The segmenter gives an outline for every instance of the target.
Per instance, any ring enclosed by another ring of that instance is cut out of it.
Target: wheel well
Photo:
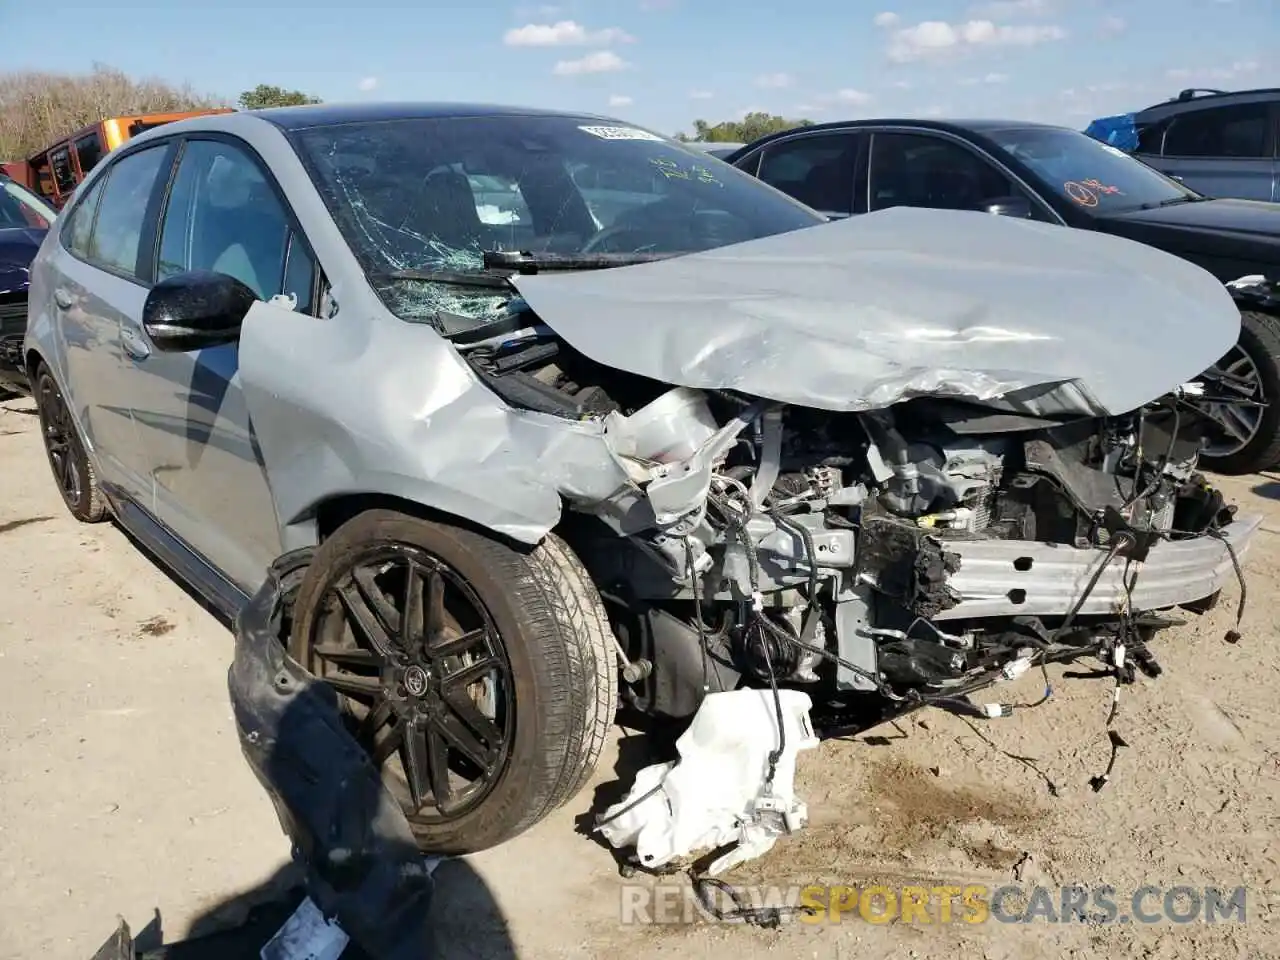
[[[42,362],[42,358],[38,351],[34,349],[27,350],[25,358],[25,365],[29,380],[34,384],[37,369]]]
[[[394,495],[371,493],[339,495],[319,504],[315,511],[316,535],[319,542],[323,542],[341,526],[361,513],[376,509],[390,510],[426,520],[466,529],[491,539],[497,540],[516,551],[530,551],[534,545],[523,543],[467,519]]]

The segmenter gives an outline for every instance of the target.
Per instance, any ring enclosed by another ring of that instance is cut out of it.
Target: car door
[[[157,351],[135,319],[125,332],[126,356],[132,367],[132,411],[155,484],[155,516],[230,581],[250,593],[260,581],[268,564],[281,552],[279,529],[269,486],[239,380],[237,343],[186,352]],[[193,137],[184,141],[159,225],[157,282],[195,269],[230,274],[245,283],[265,301],[286,292],[297,297],[297,310],[312,313],[317,275],[315,260],[276,182],[247,144],[233,138]]]
[[[1213,197],[1271,201],[1280,199],[1276,192],[1277,171],[1274,103],[1258,102],[1204,108],[1177,114],[1167,123],[1159,156],[1142,155],[1144,161],[1197,191]]]
[[[801,132],[766,143],[760,150],[745,157],[736,166],[831,218],[849,217],[854,211],[854,184],[861,141],[861,134],[853,129],[816,132]]]
[[[123,325],[140,316],[149,286],[147,251],[153,246],[155,215],[172,159],[170,145],[160,144],[127,153],[114,161],[58,223],[59,241],[48,258],[43,289],[49,290],[48,302],[31,307],[50,310],[65,373],[64,393],[95,456],[102,481],[119,487],[128,497],[147,507],[151,502],[150,474],[137,439],[126,391],[122,335]]]
[[[1011,201],[1021,201],[1023,209],[1030,207],[1030,218],[1044,222],[1061,223],[1049,206],[1014,179],[1010,172],[984,152],[952,137],[929,131],[874,130],[870,135],[866,183],[866,208],[868,212],[902,206],[942,209],[984,211],[995,205],[1009,206]]]

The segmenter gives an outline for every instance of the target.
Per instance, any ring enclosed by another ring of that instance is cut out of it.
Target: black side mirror
[[[1024,219],[1028,219],[1032,217],[1033,212],[1031,204],[1027,198],[1018,196],[1010,196],[987,201],[983,206],[983,210],[989,214]]]
[[[167,278],[153,286],[143,306],[142,326],[159,351],[184,352],[236,342],[243,320],[251,306],[259,300],[257,294],[244,283],[229,275],[206,271],[191,271]]]

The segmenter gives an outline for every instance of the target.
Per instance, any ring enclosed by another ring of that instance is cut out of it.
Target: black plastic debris
[[[1111,747],[1110,759],[1106,769],[1103,774],[1091,778],[1089,782],[1091,787],[1095,793],[1101,791],[1109,781],[1117,758],[1119,749],[1128,746],[1127,742],[1114,730],[1109,730],[1108,735]]]
[[[287,636],[290,605],[313,552],[306,549],[287,554],[273,564],[261,589],[237,618],[234,660],[229,672],[229,688],[243,754],[270,797],[305,875],[306,893],[326,918],[335,920],[351,941],[369,955],[388,960],[419,960],[434,953],[429,918],[433,863],[422,856],[400,806],[384,787],[379,771],[344,724],[337,694],[288,657],[281,638]]]

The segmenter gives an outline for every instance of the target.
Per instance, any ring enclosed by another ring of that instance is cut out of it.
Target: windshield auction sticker
[[[617,126],[580,126],[579,129],[598,138],[608,140],[636,140],[660,142],[665,142],[662,137],[637,128]]]

